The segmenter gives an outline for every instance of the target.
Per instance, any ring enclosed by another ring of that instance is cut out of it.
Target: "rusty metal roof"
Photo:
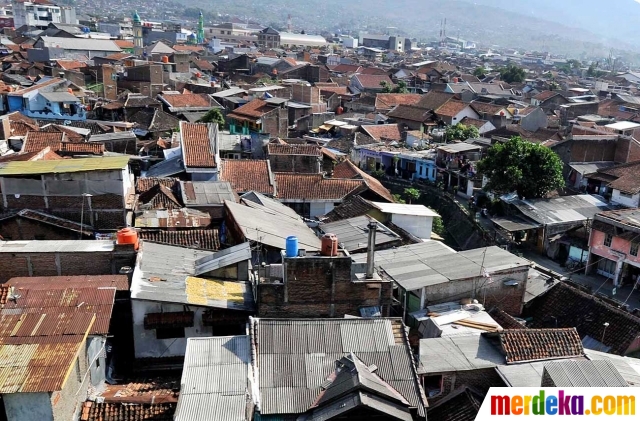
[[[126,275],[79,275],[77,276],[59,276],[25,277],[15,277],[10,279],[3,285],[8,285],[13,286],[17,289],[42,289],[81,288],[92,287],[96,288],[105,287],[113,287],[118,291],[128,291],[128,279]],[[0,303],[4,302],[0,298]]]

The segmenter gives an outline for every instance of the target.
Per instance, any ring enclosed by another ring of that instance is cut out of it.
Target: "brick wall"
[[[292,97],[290,98],[294,101],[299,102],[306,104],[315,104],[319,102],[320,94],[320,89],[316,87],[301,85],[291,85],[292,93],[291,91]]]
[[[490,387],[505,387],[506,385],[497,373],[492,367],[485,369],[461,371],[453,373],[443,373],[442,382],[442,392],[436,396],[428,398],[429,405],[432,405],[446,397],[453,391],[461,387],[466,386],[471,387],[483,394],[487,393]]]
[[[320,168],[319,161],[321,158],[317,156],[299,155],[270,155],[269,158],[272,172],[287,172],[310,173],[318,173]]]
[[[0,263],[0,282],[4,282],[13,277],[40,276],[104,275],[117,274],[122,266],[134,266],[136,254],[131,247],[118,246],[115,251],[83,253],[57,253],[46,252],[34,253],[0,253],[0,261],[8,264]]]
[[[302,258],[286,259],[286,284],[269,284],[263,283],[258,285],[258,309],[259,317],[335,317],[342,318],[345,314],[359,315],[359,307],[383,305],[383,315],[388,315],[391,298],[391,283],[384,282],[372,283],[357,283],[351,282],[351,258],[306,257]]]
[[[267,133],[272,137],[288,138],[288,113],[287,109],[277,108],[264,114],[262,118],[262,132]]]

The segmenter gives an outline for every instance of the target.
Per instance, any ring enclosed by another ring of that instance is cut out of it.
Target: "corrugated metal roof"
[[[94,171],[120,170],[127,167],[129,160],[128,156],[106,157],[87,158],[54,160],[18,161],[0,163],[0,176],[41,174],[54,173],[62,173]]]
[[[420,408],[419,412],[424,413],[421,391],[413,365],[411,353],[406,342],[397,343],[393,331],[392,319],[379,319],[321,319],[295,320],[253,319],[255,334],[252,339],[257,355],[256,367],[260,396],[260,411],[261,415],[299,414],[306,412],[322,393],[321,387],[336,370],[336,362],[352,353],[369,367],[373,365],[377,367],[375,374],[398,391],[407,401]]]
[[[572,361],[550,362],[544,366],[543,380],[547,386],[554,387],[628,387],[628,384],[617,370],[611,361],[601,360],[594,361]]]
[[[541,383],[544,366],[549,361],[539,361],[539,362],[497,366],[496,370],[507,386],[514,387],[539,387]]]
[[[251,259],[251,250],[249,242],[245,242],[223,250],[209,256],[203,257],[195,261],[195,270],[194,275],[198,276],[208,272],[234,264]]]
[[[319,225],[320,230],[325,233],[331,233],[336,235],[339,243],[345,249],[350,252],[363,251],[367,249],[369,232],[368,225],[370,221],[376,220],[366,215],[361,216]],[[376,232],[375,245],[379,246],[391,243],[402,241],[401,237],[378,221]]]
[[[179,421],[201,420],[208,419],[215,420],[220,419],[242,421],[248,420],[247,407],[250,394],[249,373],[249,363],[251,359],[249,336],[242,335],[238,336],[203,338],[189,338],[187,342],[180,394],[174,420]]]
[[[248,282],[226,281],[196,277],[196,261],[202,258],[210,258],[215,261],[217,253],[153,243],[144,242],[139,252],[138,265],[134,271],[131,287],[131,298],[135,299],[165,302],[191,304],[200,306],[251,311],[254,307],[252,288]]]
[[[575,195],[546,199],[520,200],[521,199],[508,200],[507,202],[513,205],[527,217],[542,225],[546,225],[573,222],[581,222],[589,219],[593,219],[596,214],[610,209],[608,205],[590,195]]]
[[[636,358],[625,357],[589,349],[585,349],[585,353],[588,359],[594,361],[603,360],[612,362],[616,369],[631,386],[640,386],[640,360]]]
[[[237,201],[237,197],[230,183],[222,181],[214,182],[209,181],[205,182],[200,182],[180,181],[182,197],[183,203],[187,206],[223,205],[224,200]]]
[[[73,103],[81,101],[78,98],[68,92],[40,92],[40,95],[50,102],[71,102]]]

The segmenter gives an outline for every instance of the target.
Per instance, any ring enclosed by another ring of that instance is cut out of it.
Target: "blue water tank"
[[[296,236],[290,236],[286,238],[286,257],[297,257],[298,253],[298,240]]]

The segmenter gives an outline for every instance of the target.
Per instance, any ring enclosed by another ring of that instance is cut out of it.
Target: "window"
[[[156,328],[156,339],[160,339],[185,338],[185,333],[184,328],[180,327],[175,328]]]
[[[611,247],[612,240],[613,236],[610,234],[606,234],[604,241],[604,245],[607,247]]]
[[[638,255],[639,242],[631,242],[630,250],[630,254],[637,257]]]
[[[619,197],[628,198],[632,198],[633,196],[632,194],[628,194],[621,191],[620,191],[619,195],[621,196]]]

